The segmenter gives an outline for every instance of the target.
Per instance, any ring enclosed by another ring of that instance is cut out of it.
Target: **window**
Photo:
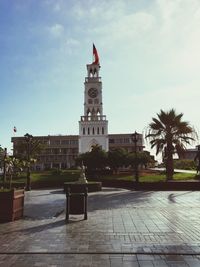
[[[95,133],[94,127],[93,126],[93,136]]]
[[[69,140],[62,140],[61,143],[63,145],[69,144]]]
[[[62,148],[62,153],[65,154],[67,154],[67,149],[65,147],[63,150]]]
[[[122,144],[123,143],[123,139],[122,138],[118,138],[114,141],[118,144]]]
[[[55,148],[54,150],[53,148],[53,153],[56,154],[60,153],[59,152],[59,149]]]
[[[95,104],[99,104],[99,99],[95,99],[94,102]]]
[[[59,140],[50,140],[50,144],[53,145],[60,145],[61,143],[61,141]]]
[[[83,135],[85,135],[85,128],[83,128]]]
[[[88,135],[90,135],[90,128],[88,128]]]
[[[73,145],[77,145],[78,144],[78,140],[70,140],[70,144]]]
[[[101,133],[99,131],[99,126],[97,129],[97,134]]]
[[[104,134],[104,127],[102,127],[102,134]]]
[[[51,149],[47,148],[46,150],[45,148],[45,154],[51,154]]]
[[[88,104],[92,104],[93,103],[92,99],[88,99]]]

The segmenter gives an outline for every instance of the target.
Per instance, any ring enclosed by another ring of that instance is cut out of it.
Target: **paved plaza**
[[[71,266],[97,266],[114,267],[123,266],[152,267],[181,266],[200,267],[200,193],[191,191],[175,192],[130,191],[122,189],[105,188],[100,192],[90,193],[88,199],[88,220],[84,220],[82,215],[70,215],[70,220],[68,224],[65,223],[65,196],[61,189],[43,190],[34,190],[26,193],[24,219],[9,223],[0,224],[0,266]]]

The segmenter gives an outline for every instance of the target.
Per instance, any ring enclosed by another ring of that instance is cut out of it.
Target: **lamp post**
[[[4,150],[4,154],[3,169],[3,185],[5,185],[6,181],[6,162],[7,152],[7,148],[5,148]]]
[[[197,148],[197,153],[194,159],[196,162],[197,160],[197,174],[195,175],[199,176],[200,174],[200,145],[198,145]]]
[[[24,136],[27,143],[27,165],[28,163],[27,168],[27,180],[26,187],[26,191],[30,191],[31,189],[30,183],[31,185],[30,176],[30,145],[33,138],[33,136],[27,133]]]
[[[139,134],[135,131],[136,132],[132,134],[132,140],[134,144],[135,152],[134,150],[135,154],[135,159],[134,170],[134,174],[136,183],[140,182],[139,181],[138,167],[137,156],[137,144],[139,136]]]

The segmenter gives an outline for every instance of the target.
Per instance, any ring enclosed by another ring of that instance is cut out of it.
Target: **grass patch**
[[[52,171],[34,172],[31,173],[31,183],[43,182],[47,182],[51,183],[52,181],[65,182],[77,181],[80,175],[80,171],[74,170],[66,170],[59,173],[53,173]],[[24,172],[20,177],[16,178],[13,179],[13,182],[26,182],[26,175]]]
[[[66,182],[74,182],[78,180],[80,176],[80,170],[62,170],[61,172],[57,173],[54,171],[32,172],[31,175],[31,184],[44,183],[49,184],[53,184],[57,183],[60,185],[65,183]],[[139,181],[142,182],[162,182],[166,181],[166,177],[165,174],[157,172],[147,173],[143,173],[141,172],[139,176]],[[99,178],[101,178],[111,180],[135,181],[134,177],[132,173],[119,173],[119,174],[103,176]],[[180,181],[180,180],[184,181],[189,180],[187,181],[194,180],[195,178],[195,174],[185,173],[175,173],[174,176],[174,180],[176,181]],[[26,173],[22,173],[20,177],[16,178],[13,179],[13,182],[25,182],[26,184]]]
[[[165,174],[153,173],[150,173],[146,174],[141,174],[139,177],[139,181],[142,182],[162,182],[166,181],[166,176]],[[130,174],[129,175],[125,174],[116,174],[118,175],[115,175],[105,176],[101,178],[112,180],[112,179],[128,181],[135,181],[134,176]],[[174,179],[172,179],[176,181],[181,180],[194,180],[195,178],[195,174],[185,173],[175,173],[174,175]]]
[[[10,189],[2,188],[1,187],[0,192],[10,192],[12,190]]]

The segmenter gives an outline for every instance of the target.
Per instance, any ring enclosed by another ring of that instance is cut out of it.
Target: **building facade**
[[[197,154],[198,150],[198,146],[195,147],[197,148],[186,149],[182,155],[180,155],[179,159],[194,160]]]
[[[57,136],[50,135],[47,136],[34,136],[34,139],[39,140],[43,145],[44,143],[44,148],[41,153],[37,157],[37,161],[34,166],[34,170],[46,170],[54,168],[58,168],[63,169],[71,168],[75,166],[75,160],[79,153],[79,135],[55,135]],[[128,134],[109,134],[108,136],[109,150],[113,150],[117,148],[122,148],[127,150],[127,152],[135,152],[135,143],[133,142],[132,133]],[[17,148],[20,142],[24,141],[24,137],[12,137],[13,147],[13,156],[18,154]],[[137,148],[136,146],[137,151],[143,151],[144,146],[143,145],[143,137],[141,133],[138,136]]]
[[[79,126],[79,135],[58,135],[54,136],[50,135],[44,136],[34,136],[34,138],[44,144],[44,148],[38,156],[37,161],[33,169],[40,170],[56,168],[65,169],[75,166],[75,159],[79,154],[87,152],[91,150],[92,146],[97,145],[101,146],[102,149],[106,151],[118,148],[125,148],[128,152],[139,151],[143,151],[143,138],[142,134],[138,134],[137,146],[133,139],[133,133],[121,134],[108,134],[108,122],[105,115],[103,113],[102,88],[102,83],[101,78],[99,75],[100,68],[99,61],[95,60],[92,64],[87,64],[87,76],[84,83],[84,115],[80,117]],[[23,142],[25,137],[12,137],[13,147],[13,155],[17,155],[18,153],[17,149],[20,142]]]
[[[60,135],[52,136],[54,135],[50,135],[46,136],[34,136],[33,138],[41,143],[45,147],[41,151],[37,157],[37,161],[34,166],[34,169],[39,170],[57,168],[64,169],[69,168],[75,165],[75,158],[77,157],[78,153],[78,135]],[[12,138],[13,146],[13,155],[19,155],[18,147],[20,143],[24,142],[25,138],[23,137],[14,137]]]

